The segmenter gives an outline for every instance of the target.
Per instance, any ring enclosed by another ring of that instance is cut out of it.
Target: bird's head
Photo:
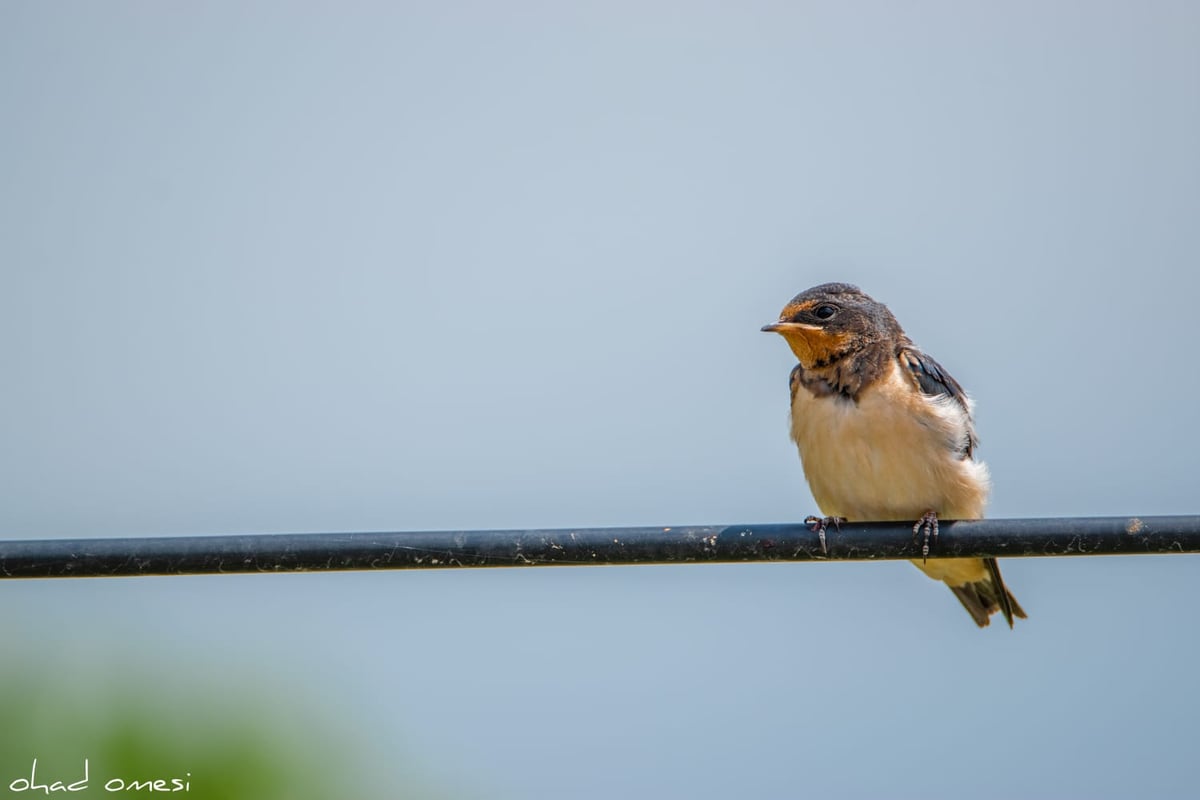
[[[867,347],[902,335],[902,329],[886,306],[874,300],[855,286],[841,283],[827,283],[809,289],[797,295],[783,308],[778,321],[764,326],[761,331],[780,333],[805,369],[824,368],[843,357]]]

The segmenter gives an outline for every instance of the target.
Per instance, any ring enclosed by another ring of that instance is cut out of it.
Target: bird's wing
[[[930,396],[947,396],[960,406],[966,416],[967,424],[966,445],[962,455],[971,459],[978,440],[975,433],[969,401],[961,385],[934,359],[914,346],[902,347],[898,355],[900,362],[910,373],[923,393]]]

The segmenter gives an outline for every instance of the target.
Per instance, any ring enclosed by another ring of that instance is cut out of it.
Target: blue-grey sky
[[[977,397],[982,456],[994,472],[993,516],[1200,513],[1195,312],[1200,251],[1200,6],[1169,1],[1142,3],[218,3],[7,3],[0,7],[0,497],[0,536],[12,538],[257,532],[794,521],[816,511],[786,431],[788,348],[758,331],[795,292],[829,279],[854,282],[891,307],[908,331]],[[1193,557],[1005,561],[1005,576],[1031,619],[978,631],[949,592],[905,564],[741,565],[26,582],[4,585],[6,652],[38,653],[50,679],[99,691],[128,668],[222,672],[293,681],[398,757],[382,771],[399,786],[410,768],[461,797],[1162,797],[1194,795],[1200,588]]]

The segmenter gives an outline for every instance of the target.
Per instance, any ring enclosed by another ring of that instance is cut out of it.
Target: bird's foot
[[[840,533],[840,524],[846,522],[846,518],[838,517],[828,517],[809,516],[804,521],[806,526],[809,526],[812,531],[818,534],[823,555],[828,553],[827,547],[826,532],[830,524]]]
[[[921,545],[922,562],[926,562],[930,551],[930,542],[936,543],[939,530],[939,524],[936,512],[929,510],[913,525],[913,543],[917,542],[918,536],[922,536]]]

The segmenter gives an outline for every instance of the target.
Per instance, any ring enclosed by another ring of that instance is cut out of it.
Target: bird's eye
[[[813,313],[818,319],[827,320],[833,317],[837,311],[836,307],[826,304],[818,306],[814,309]]]

